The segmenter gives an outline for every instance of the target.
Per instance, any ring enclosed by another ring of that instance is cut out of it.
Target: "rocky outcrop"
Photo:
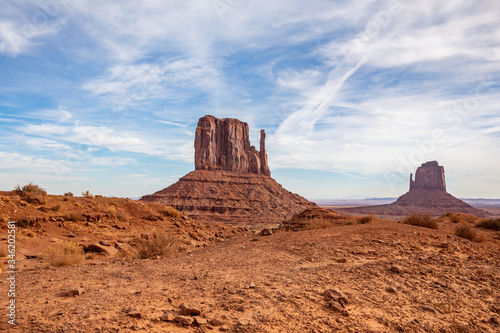
[[[195,136],[195,170],[180,179],[174,184],[153,194],[142,197],[143,201],[157,202],[174,207],[189,216],[199,220],[238,223],[277,223],[287,219],[309,207],[317,207],[315,204],[296,194],[288,191],[270,177],[265,142],[265,133],[263,129],[260,133],[260,152],[250,145],[248,124],[232,118],[218,119],[212,116],[204,116],[199,120]]]
[[[386,205],[369,206],[343,209],[337,209],[340,211],[365,214],[375,214],[385,216],[394,216],[407,215],[416,212],[427,212],[436,215],[440,215],[448,212],[473,214],[481,217],[488,216],[488,213],[484,211],[471,206],[465,202],[453,196],[446,191],[446,186],[444,172],[444,167],[439,165],[437,161],[431,161],[422,164],[415,172],[415,181],[410,173],[410,188],[408,192],[398,198],[394,203]]]
[[[410,174],[410,190],[417,189],[435,189],[443,191],[446,191],[446,186],[443,166],[439,166],[437,161],[431,161],[422,164],[421,166],[417,168],[415,175],[415,181],[413,181],[413,176],[414,175]]]
[[[222,170],[240,173],[252,173],[270,176],[265,147],[265,131],[261,129],[260,152],[253,146],[250,145],[248,124],[232,118],[220,119],[208,115],[203,117],[199,120],[195,135],[195,170]]]

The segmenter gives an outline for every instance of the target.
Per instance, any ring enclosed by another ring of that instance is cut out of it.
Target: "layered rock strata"
[[[195,136],[195,170],[180,179],[174,184],[151,195],[144,196],[141,200],[160,203],[172,206],[190,216],[199,220],[249,224],[261,222],[277,223],[287,219],[309,207],[317,206],[297,194],[287,191],[270,176],[265,145],[265,133],[263,129],[260,133],[260,152],[250,145],[248,124],[235,119],[219,119],[212,116],[204,116],[199,120]]]

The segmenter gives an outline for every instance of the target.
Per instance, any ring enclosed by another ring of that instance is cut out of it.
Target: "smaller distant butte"
[[[448,212],[461,213],[467,213],[482,217],[488,216],[487,212],[473,207],[461,200],[453,196],[446,191],[446,184],[445,180],[444,167],[439,165],[437,161],[429,161],[418,167],[415,173],[415,180],[413,180],[413,175],[410,173],[410,188],[408,192],[401,196],[393,203],[386,205],[369,206],[338,209],[338,211],[367,214],[373,214],[389,216],[394,216],[407,215],[414,212],[428,213],[438,215]]]

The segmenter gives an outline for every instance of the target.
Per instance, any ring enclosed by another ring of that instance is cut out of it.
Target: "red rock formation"
[[[248,124],[235,119],[218,119],[212,116],[205,116],[199,119],[195,137],[195,171],[191,172],[172,185],[151,195],[143,196],[141,200],[161,203],[172,206],[193,218],[209,221],[224,221],[235,223],[280,222],[287,219],[309,207],[316,207],[315,204],[296,194],[288,191],[270,177],[270,173],[265,146],[265,131],[261,130],[260,151],[250,145]]]
[[[410,174],[410,190],[415,189],[435,189],[439,190],[446,191],[446,186],[443,166],[439,166],[437,161],[431,161],[422,164],[421,166],[417,168],[415,175],[415,182],[412,178],[412,174]]]
[[[340,209],[337,210],[367,214],[375,214],[389,216],[407,215],[414,212],[426,212],[437,215],[443,214],[447,212],[462,213],[468,213],[483,217],[489,215],[485,211],[475,208],[446,192],[446,186],[444,172],[444,167],[439,165],[437,161],[431,161],[422,164],[415,172],[415,181],[410,173],[410,190],[398,198],[393,204]]]
[[[260,152],[250,145],[248,124],[232,118],[220,119],[208,115],[201,118],[198,123],[195,136],[195,170],[223,170],[242,173],[248,172],[270,176],[265,148],[265,133],[263,129],[261,132]]]

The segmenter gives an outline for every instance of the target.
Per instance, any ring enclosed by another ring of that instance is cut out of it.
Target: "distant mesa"
[[[437,215],[443,214],[447,212],[475,214],[477,216],[488,216],[487,212],[473,207],[461,200],[453,196],[446,191],[446,187],[444,167],[439,165],[437,161],[429,161],[418,167],[415,173],[415,180],[413,180],[413,175],[410,173],[410,188],[408,192],[401,196],[393,204],[338,209],[339,211],[383,215],[389,216],[406,215],[415,212],[426,212]]]
[[[317,207],[315,204],[296,194],[288,191],[270,177],[270,173],[265,145],[265,133],[263,129],[260,133],[260,151],[250,145],[248,124],[232,118],[221,119],[208,115],[199,119],[195,135],[195,170],[181,178],[174,184],[153,194],[141,197],[142,201],[157,202],[171,206],[198,220],[239,223],[280,222],[291,217],[309,207]]]

